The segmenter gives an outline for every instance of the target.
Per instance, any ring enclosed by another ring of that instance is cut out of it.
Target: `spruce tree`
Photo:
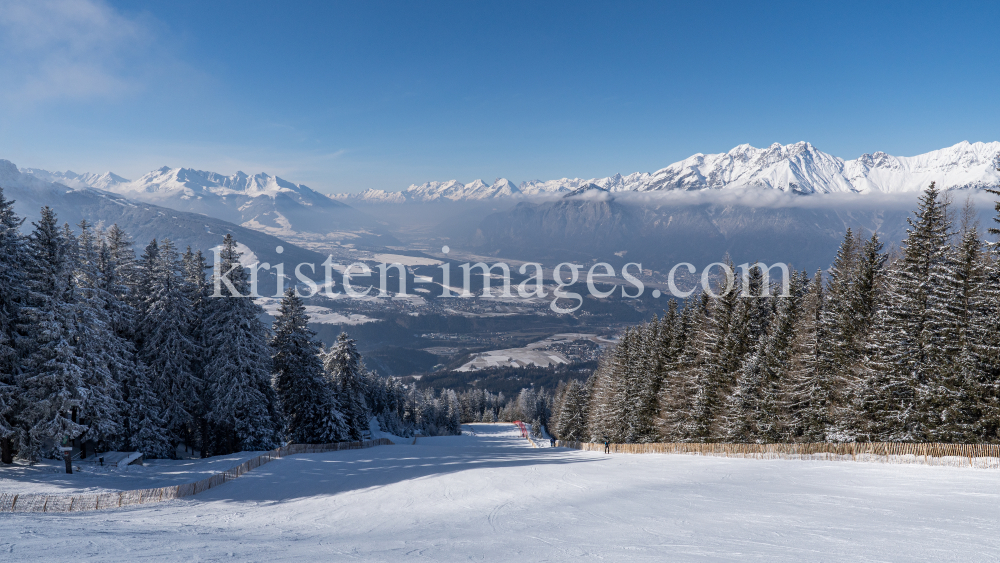
[[[22,392],[18,384],[23,344],[17,327],[21,322],[21,308],[25,303],[25,270],[28,258],[24,239],[19,230],[23,222],[13,210],[13,201],[5,199],[0,187],[0,289],[0,344],[0,463],[8,464],[12,463],[15,448],[20,446],[22,436],[17,423],[22,404],[21,399]]]
[[[738,318],[738,308],[743,307],[744,314],[747,310],[741,303],[739,287],[730,287],[728,291],[718,287],[715,293],[720,296],[711,300],[705,325],[697,339],[699,349],[698,370],[695,377],[699,384],[692,407],[691,437],[695,441],[717,441],[721,439],[719,425],[725,413],[726,400],[732,389],[735,375],[741,364],[745,350],[738,349],[746,343],[746,326],[739,324],[747,320]]]
[[[137,264],[132,241],[127,233],[116,224],[108,228],[104,235],[104,241],[108,249],[108,259],[107,263],[111,271],[106,272],[105,277],[114,285],[108,289],[113,292],[118,302],[123,305],[116,316],[116,332],[122,337],[134,339],[139,315],[137,310],[145,291],[140,282],[140,274]]]
[[[194,413],[196,435],[193,439],[192,447],[196,446],[205,455],[204,443],[208,433],[207,408],[210,402],[209,390],[205,373],[206,364],[204,323],[208,300],[213,291],[205,276],[207,268],[205,258],[201,251],[194,252],[189,245],[182,257],[182,261],[187,299],[191,304],[193,311],[192,322],[188,329],[188,334],[197,347],[197,355],[192,359],[191,370],[198,384],[198,411]]]
[[[827,306],[837,307],[847,315],[836,324],[824,326],[828,340],[838,340],[836,345],[823,348],[828,353],[825,364],[828,379],[831,383],[828,437],[841,441],[855,440],[860,432],[864,432],[865,424],[859,417],[858,403],[865,392],[866,382],[874,369],[881,365],[878,355],[871,347],[880,345],[880,341],[873,339],[878,313],[886,298],[887,283],[886,256],[882,251],[883,246],[876,232],[859,248],[846,294],[841,296],[845,303],[838,306],[831,298]]]
[[[239,295],[231,295],[228,288],[222,283],[222,295],[208,300],[204,329],[207,362],[205,372],[209,401],[206,417],[210,424],[209,449],[215,454],[272,449],[278,444],[282,423],[274,391],[270,381],[271,363],[267,329],[259,319],[264,310],[250,299],[249,273],[240,263],[236,240],[228,233],[223,241],[215,271],[228,276]]]
[[[794,331],[799,321],[803,288],[802,277],[796,272],[792,272],[789,281],[789,296],[781,298],[777,313],[771,323],[769,332],[759,338],[753,351],[744,363],[737,380],[733,394],[728,398],[727,441],[747,443],[768,443],[778,441],[781,436],[781,389],[785,381],[790,379],[792,366],[791,362],[795,335]]]
[[[979,294],[979,302],[970,320],[970,331],[974,337],[968,341],[974,346],[973,353],[977,360],[980,373],[979,385],[982,398],[979,402],[975,432],[977,441],[992,443],[1000,442],[1000,242],[988,242],[984,258],[984,279]],[[1000,201],[996,201],[995,207],[997,214],[993,221],[1000,224]],[[988,231],[993,236],[1000,234],[1000,230],[992,226]],[[1000,195],[1000,190],[987,190],[996,195]]]
[[[634,440],[639,421],[638,417],[641,397],[637,377],[641,369],[641,354],[644,348],[643,335],[640,327],[630,327],[621,335],[619,343],[615,347],[611,358],[610,389],[608,400],[609,421],[608,436],[615,443],[629,443]]]
[[[318,444],[342,441],[348,437],[347,426],[330,382],[324,375],[320,344],[313,339],[315,335],[308,327],[308,316],[301,300],[290,287],[286,292],[274,323],[271,344],[275,388],[285,416],[285,439],[293,443]]]
[[[664,439],[669,442],[685,442],[695,439],[695,406],[703,382],[697,378],[702,373],[701,366],[705,359],[699,352],[705,349],[708,321],[708,294],[702,294],[688,301],[674,326],[669,362],[665,362],[664,383],[659,397],[660,411],[659,429]]]
[[[585,387],[577,380],[572,379],[566,384],[559,407],[558,420],[558,426],[555,430],[555,434],[559,439],[569,441],[582,441],[586,439],[587,400]]]
[[[931,382],[926,397],[932,397],[934,404],[928,405],[926,398],[922,407],[931,420],[928,437],[933,441],[971,443],[980,441],[977,430],[984,413],[983,406],[988,405],[990,398],[984,364],[977,353],[988,336],[976,330],[977,320],[989,310],[985,299],[986,265],[982,251],[983,243],[979,237],[974,207],[968,199],[963,214],[958,243],[951,251],[935,274],[938,279],[938,293],[934,296],[937,309],[934,320],[936,332],[942,336],[941,353],[948,360],[939,362],[936,376]]]
[[[918,209],[908,221],[910,226],[903,244],[903,254],[890,271],[886,304],[878,338],[868,339],[877,348],[869,362],[880,371],[871,379],[874,385],[868,385],[870,407],[867,411],[876,417],[875,439],[893,441],[905,440],[920,441],[928,439],[940,419],[940,405],[934,395],[940,389],[938,384],[941,362],[946,361],[946,332],[937,316],[945,311],[941,306],[942,284],[946,275],[950,223],[946,204],[933,182],[920,197]]]
[[[848,228],[826,278],[827,282],[824,294],[825,304],[822,310],[822,320],[826,337],[822,343],[824,364],[821,368],[828,371],[827,375],[833,379],[835,387],[831,389],[830,400],[839,403],[845,402],[847,381],[840,381],[844,366],[848,366],[856,360],[853,356],[855,328],[852,307],[853,285],[857,276],[861,242],[859,234]]]
[[[655,409],[659,384],[654,359],[659,324],[655,318],[653,322],[626,330],[615,350],[612,361],[613,367],[611,385],[611,425],[609,438],[619,443],[630,443],[651,442],[656,440],[655,419],[656,413]]]
[[[817,271],[814,277],[806,284],[794,336],[789,354],[789,375],[782,383],[782,431],[785,439],[794,442],[820,442],[826,440],[831,419],[829,370],[825,369],[821,354],[825,347],[823,342],[826,337],[823,320],[824,286],[822,271]]]
[[[369,427],[369,412],[364,398],[363,381],[364,366],[354,340],[342,332],[337,341],[323,357],[323,366],[332,385],[347,427],[348,439],[352,441],[361,441]],[[420,412],[418,424],[434,423],[433,397],[423,400],[424,409]]]
[[[149,261],[143,260],[144,273],[143,277],[149,285],[145,288],[144,315],[138,327],[141,345],[139,356],[146,366],[154,391],[161,399],[162,409],[160,413],[166,424],[164,428],[174,448],[182,442],[190,444],[196,433],[196,417],[201,411],[199,390],[201,383],[194,372],[193,366],[199,354],[199,347],[190,331],[196,323],[196,316],[177,251],[170,239],[162,239]]]
[[[160,397],[156,394],[149,370],[141,363],[129,381],[128,425],[130,433],[128,441],[131,448],[151,458],[172,458],[174,453],[166,426],[167,422],[163,416]]]
[[[89,429],[76,421],[87,395],[83,369],[74,344],[77,339],[77,314],[73,276],[74,268],[74,241],[67,239],[64,231],[58,227],[55,214],[49,207],[42,207],[40,218],[28,239],[30,259],[28,270],[27,296],[23,328],[29,335],[31,349],[19,382],[25,407],[20,416],[27,440],[21,456],[33,460],[41,455],[54,454],[55,448],[65,440],[74,440]]]
[[[612,361],[609,353],[605,353],[598,361],[598,366],[588,378],[586,384],[586,393],[589,398],[589,405],[587,421],[587,433],[591,442],[600,442],[609,437],[611,432],[611,401],[613,396],[612,383]],[[618,348],[612,348],[612,352]]]
[[[77,241],[75,284],[77,288],[76,295],[77,320],[75,347],[83,371],[86,396],[79,413],[79,421],[86,421],[89,430],[80,437],[81,441],[93,440],[101,450],[117,449],[125,432],[122,425],[124,404],[122,394],[123,383],[134,370],[134,352],[130,342],[116,335],[114,315],[119,309],[115,302],[116,298],[109,290],[109,283],[106,278],[109,256],[106,248],[93,228],[85,220],[80,223],[80,234]]]
[[[747,273],[744,290],[740,294],[733,312],[729,330],[720,351],[716,381],[719,404],[718,413],[714,416],[713,435],[717,440],[726,441],[741,433],[735,428],[745,423],[753,407],[742,404],[742,400],[736,398],[746,393],[738,388],[741,384],[760,380],[759,365],[752,362],[755,350],[762,345],[770,320],[771,307],[770,298],[764,296],[765,289],[762,269],[756,263]],[[751,387],[758,388],[758,383],[749,383]]]

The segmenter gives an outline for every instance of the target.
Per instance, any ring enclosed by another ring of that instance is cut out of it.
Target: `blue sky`
[[[81,171],[114,171],[131,179],[162,165],[192,167],[225,173],[266,171],[329,193],[373,188],[398,190],[422,181],[506,177],[514,181],[652,171],[697,152],[723,152],[742,142],[759,146],[808,140],[821,150],[848,159],[877,149],[905,157],[961,142],[1000,140],[1000,3],[631,2],[171,2],[38,1],[25,4],[0,0],[0,156],[23,166]]]

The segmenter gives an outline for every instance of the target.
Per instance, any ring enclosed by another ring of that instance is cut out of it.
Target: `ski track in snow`
[[[470,425],[476,436],[422,438],[418,444],[292,456],[268,464],[222,486],[186,499],[120,510],[69,514],[0,514],[0,561],[139,561],[288,561],[507,560],[530,561],[735,561],[995,561],[1000,547],[1000,472],[957,468],[812,461],[768,461],[673,455],[611,455],[562,449],[532,448],[513,425]]]

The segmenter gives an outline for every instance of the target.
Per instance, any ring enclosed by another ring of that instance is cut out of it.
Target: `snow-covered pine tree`
[[[332,384],[347,426],[348,438],[353,441],[360,441],[369,428],[369,411],[365,403],[363,375],[364,367],[355,341],[342,332],[337,341],[323,357],[323,366]],[[427,418],[432,417],[433,413],[422,412],[418,424],[422,424]]]
[[[157,239],[152,239],[144,249],[142,255],[136,263],[134,285],[130,303],[135,310],[137,322],[136,331],[136,341],[138,348],[142,350],[142,340],[143,336],[141,328],[142,320],[146,315],[149,304],[146,292],[155,282],[154,278],[159,260],[159,245]]]
[[[659,396],[661,392],[670,382],[672,374],[675,369],[680,350],[683,348],[682,335],[682,321],[677,300],[671,300],[656,330],[656,339],[652,346],[653,364],[657,389],[653,397],[654,405],[653,417],[660,415]]]
[[[984,282],[979,293],[979,303],[970,321],[975,338],[969,341],[974,345],[973,353],[978,361],[978,367],[981,371],[979,386],[983,396],[980,401],[975,432],[978,441],[993,443],[1000,441],[1000,242],[986,242]],[[1000,199],[995,204],[996,215],[993,220],[1000,225]],[[1000,234],[1000,229],[990,226],[988,233],[995,236]],[[1000,190],[987,190],[995,195],[1000,196]]]
[[[619,343],[607,353],[606,369],[599,374],[605,380],[593,382],[601,387],[594,396],[595,408],[591,413],[591,417],[604,417],[601,421],[594,419],[595,424],[600,427],[600,434],[618,443],[636,443],[657,441],[658,437],[657,425],[659,388],[663,372],[658,366],[661,346],[670,346],[660,342],[660,322],[654,317],[653,321],[637,327],[632,327],[623,332]]]
[[[883,245],[877,234],[873,234],[860,248],[854,275],[850,284],[851,290],[847,297],[852,322],[847,325],[852,336],[851,342],[852,350],[851,355],[858,354],[858,342],[865,340],[875,320],[875,315],[884,297],[886,278],[885,266],[887,258],[883,251]]]
[[[830,385],[829,420],[827,431],[828,438],[838,441],[853,441],[864,431],[866,424],[859,416],[862,411],[858,406],[873,370],[882,365],[877,352],[870,347],[880,345],[874,342],[872,337],[878,318],[878,313],[886,298],[887,285],[886,254],[876,232],[869,239],[858,246],[846,294],[840,296],[845,302],[838,306],[841,317],[833,316],[834,324],[823,323],[829,340],[836,336],[837,344],[824,346],[823,353],[825,374]],[[835,306],[834,299],[828,299],[828,306]]]
[[[610,436],[611,428],[610,420],[611,410],[613,366],[612,357],[617,346],[605,352],[599,360],[597,367],[587,380],[586,385],[586,393],[589,398],[587,418],[587,433],[589,441],[599,442]]]
[[[419,420],[420,403],[422,396],[417,390],[415,385],[411,385],[407,390],[403,408],[404,412],[403,421],[409,426],[417,429]]]
[[[764,296],[765,287],[762,268],[756,263],[747,272],[745,287],[739,294],[738,300],[733,310],[729,330],[720,349],[713,381],[720,404],[719,412],[714,416],[713,435],[718,440],[724,441],[734,436],[734,429],[748,413],[732,402],[744,367],[752,357],[754,351],[766,335],[771,315],[771,298]]]
[[[518,395],[516,402],[516,417],[525,422],[529,422],[538,417],[536,410],[537,402],[537,394],[533,388],[523,388]]]
[[[115,223],[103,231],[103,240],[110,252],[111,260],[114,264],[119,283],[127,290],[136,287],[138,283],[135,252],[133,248],[134,244],[129,234]]]
[[[661,402],[664,389],[672,383],[675,376],[678,358],[683,347],[684,329],[676,300],[671,300],[662,318],[658,320],[655,316],[642,330],[642,345],[639,354],[639,366],[633,373],[638,394],[638,426],[634,433],[633,441],[641,443],[662,440],[662,407]]]
[[[826,433],[830,423],[830,410],[829,406],[830,386],[828,379],[829,372],[824,369],[820,356],[824,347],[822,342],[825,337],[824,326],[822,320],[824,283],[822,271],[818,270],[813,278],[806,284],[789,356],[789,376],[782,381],[781,400],[783,438],[792,442],[821,442],[826,440]]]
[[[202,410],[199,391],[202,384],[194,373],[193,365],[199,354],[199,346],[190,332],[197,321],[191,298],[191,289],[187,287],[181,262],[175,247],[170,239],[162,239],[150,260],[143,260],[143,277],[149,285],[145,288],[144,315],[138,327],[141,345],[139,356],[146,366],[155,392],[161,399],[163,408],[160,413],[166,424],[165,429],[174,449],[179,443],[191,444],[197,433],[196,417]]]
[[[561,423],[560,419],[567,386],[567,382],[561,379],[555,388],[551,407],[552,413],[547,427],[550,434],[554,436],[560,436]],[[480,418],[476,417],[469,420],[477,420]],[[473,395],[477,390],[473,390]]]
[[[699,386],[693,406],[692,437],[695,441],[717,441],[722,439],[721,422],[725,413],[726,399],[731,392],[735,377],[746,352],[746,318],[740,318],[740,308],[745,315],[748,310],[740,297],[741,290],[734,280],[723,281],[713,292],[720,296],[710,300],[708,323],[705,329],[706,333],[700,339],[702,348],[699,352],[699,372],[696,376]],[[727,257],[726,261],[732,272],[732,263]]]
[[[307,327],[309,317],[301,300],[290,287],[285,294],[273,326],[273,337],[271,342],[274,384],[285,418],[284,438],[293,443],[320,444],[347,440],[349,434],[345,420],[329,379],[325,377],[320,356],[323,347],[313,339],[315,334]]]
[[[795,335],[794,331],[799,321],[804,290],[804,275],[792,271],[789,278],[789,296],[780,298],[777,313],[769,325],[769,332],[759,338],[756,345],[743,364],[732,395],[728,399],[726,427],[728,441],[740,443],[768,443],[778,441],[781,436],[781,390],[785,381],[790,379],[791,361]]]
[[[156,393],[149,371],[144,364],[140,363],[128,384],[129,403],[128,407],[129,447],[151,458],[171,458],[174,453],[168,432],[165,428],[167,423],[162,414],[161,399]]]
[[[116,335],[113,316],[118,309],[115,296],[108,291],[108,282],[105,278],[109,253],[90,224],[85,220],[78,224],[81,230],[77,242],[77,260],[75,278],[76,292],[77,320],[75,347],[83,370],[86,395],[79,412],[79,422],[87,422],[88,430],[80,437],[81,441],[93,440],[101,450],[114,449],[119,446],[124,435],[122,423],[124,406],[122,394],[123,383],[134,370],[134,352],[130,342]]]
[[[210,398],[205,376],[205,366],[207,359],[205,353],[204,320],[207,309],[207,304],[212,289],[205,276],[207,266],[204,256],[200,250],[194,253],[189,245],[182,257],[182,264],[186,293],[193,310],[192,323],[187,330],[191,339],[197,346],[198,351],[191,364],[191,371],[198,383],[198,410],[194,412],[196,435],[191,447],[197,446],[200,451],[205,452],[204,443],[208,431],[207,410]]]
[[[30,341],[30,353],[18,382],[25,407],[20,416],[27,440],[19,455],[32,460],[44,454],[52,454],[61,441],[75,439],[87,431],[87,426],[78,423],[76,419],[85,400],[87,391],[82,367],[73,343],[79,336],[75,333],[77,312],[75,302],[73,280],[75,242],[66,238],[64,231],[58,227],[55,213],[49,207],[43,207],[38,221],[28,238],[29,262],[27,273],[27,295],[23,327]]]
[[[620,341],[615,348],[611,360],[612,368],[611,372],[608,411],[608,436],[614,443],[631,443],[635,439],[639,424],[639,408],[641,404],[641,384],[640,380],[645,342],[642,327],[629,327],[621,336]]]
[[[216,271],[226,275],[239,295],[230,295],[226,284],[221,284],[222,296],[210,298],[207,305],[204,329],[207,362],[205,372],[209,401],[206,417],[211,426],[207,449],[215,454],[272,449],[277,445],[283,424],[270,377],[271,363],[267,329],[260,320],[264,310],[250,299],[249,273],[241,264],[237,243],[230,233],[223,240]]]
[[[658,441],[660,437],[657,422],[659,414],[659,396],[666,373],[665,366],[671,362],[672,344],[677,316],[676,302],[671,301],[672,309],[668,309],[663,321],[654,316],[652,320],[639,330],[639,347],[631,364],[629,373],[630,387],[634,388],[636,417],[629,441],[633,443],[649,443]]]
[[[128,234],[115,223],[104,234],[104,241],[108,248],[109,258],[109,264],[114,272],[106,272],[106,278],[114,282],[114,288],[109,288],[120,302],[127,306],[122,308],[117,318],[119,325],[115,327],[119,336],[134,339],[138,317],[137,303],[141,301],[143,290],[140,286],[140,274],[137,264],[132,242]]]
[[[890,310],[892,306],[888,301],[877,310],[874,323],[864,352],[859,389],[855,396],[854,417],[851,430],[857,441],[888,441],[913,440],[912,435],[905,432],[908,422],[914,415],[914,396],[913,383],[902,370],[896,369],[892,343],[894,327]],[[891,295],[894,282],[894,267],[890,267],[886,291]]]
[[[854,325],[852,316],[851,299],[858,266],[861,242],[859,234],[848,228],[826,277],[825,302],[822,312],[822,319],[827,337],[822,343],[824,360],[830,364],[824,366],[831,374],[835,374],[855,360],[851,357]],[[834,395],[830,400],[838,400],[836,394],[841,390],[833,389]]]
[[[445,427],[449,435],[461,435],[461,403],[455,391],[449,389],[445,394],[444,400],[446,404],[445,407],[445,416],[446,422]],[[541,418],[537,418],[536,421],[541,426]]]
[[[150,391],[152,387],[146,367],[136,354],[138,335],[139,313],[145,293],[131,238],[116,223],[104,232],[104,244],[107,249],[102,255],[102,270],[107,292],[115,297],[109,301],[110,311],[110,320],[118,337],[134,358],[131,372],[117,377],[122,383],[122,396],[127,406],[123,424],[127,447],[137,448],[136,444],[141,444],[141,451],[149,451],[151,457],[164,456],[169,454],[167,442],[158,438],[165,435],[160,414],[160,397]],[[132,395],[146,397],[146,399],[133,401]]]
[[[376,382],[384,391],[384,403],[376,407],[373,413],[377,418],[381,429],[392,434],[405,437],[412,435],[412,430],[404,422],[406,394],[406,387],[396,378],[379,376],[375,371],[368,371],[368,379]],[[482,398],[482,389],[478,396]]]
[[[556,434],[561,440],[574,441],[582,441],[586,439],[587,402],[586,389],[578,380],[572,379],[566,384],[560,404],[560,409],[558,417],[559,422]]]
[[[825,302],[822,309],[822,320],[825,337],[817,343],[821,346],[818,357],[820,361],[819,369],[823,372],[822,379],[826,386],[826,401],[828,408],[828,431],[833,433],[842,432],[849,423],[840,416],[849,410],[852,385],[851,369],[859,360],[857,333],[852,303],[859,266],[861,247],[861,234],[848,228],[826,278],[827,282],[824,294]]]
[[[947,360],[938,362],[938,368],[922,403],[921,407],[928,419],[929,440],[956,443],[977,443],[976,427],[982,415],[981,405],[989,404],[989,394],[983,385],[985,373],[975,351],[981,350],[985,335],[974,331],[975,318],[987,310],[983,291],[986,278],[986,264],[983,254],[983,242],[979,236],[975,210],[970,198],[964,207],[958,243],[935,273],[939,282],[933,302],[939,310],[934,316],[935,333],[939,333],[941,354]],[[932,399],[933,403],[928,405],[927,399]]]
[[[23,222],[13,210],[14,201],[6,200],[0,187],[0,289],[0,344],[0,463],[12,464],[15,449],[20,447],[22,434],[17,424],[18,416],[23,405],[18,381],[20,370],[20,358],[23,346],[18,329],[21,318],[21,308],[25,300],[25,270],[28,259],[25,241],[19,230]]]
[[[694,407],[703,384],[697,377],[702,372],[700,363],[705,359],[698,353],[706,347],[709,302],[707,294],[702,294],[687,302],[675,325],[669,361],[666,365],[666,372],[659,399],[660,411],[659,428],[664,440],[670,442],[684,442],[692,440],[694,433]]]
[[[437,399],[433,388],[427,388],[422,393],[418,392],[419,396],[418,407],[418,424],[420,428],[425,436],[433,436],[438,435]],[[505,413],[504,420],[513,420],[517,415],[512,411],[516,411],[516,402],[512,402],[507,406],[509,411]],[[360,437],[352,438],[353,439],[360,439]]]
[[[874,387],[869,386],[870,413],[877,417],[876,439],[889,441],[926,440],[934,425],[923,408],[935,409],[932,393],[936,388],[939,363],[945,360],[943,336],[934,317],[942,311],[938,301],[942,277],[936,274],[945,267],[949,247],[950,225],[947,206],[933,182],[920,197],[918,209],[908,221],[910,225],[903,243],[903,254],[890,270],[890,281],[880,339],[870,338],[870,343],[879,347],[879,352],[884,359],[871,361],[873,366],[883,366]]]
[[[372,415],[377,418],[379,427],[382,431],[404,437],[412,435],[412,429],[404,422],[406,395],[406,389],[396,378],[379,376],[374,370],[368,370],[365,375],[367,392],[366,397],[366,402]],[[463,413],[470,412],[463,406]]]

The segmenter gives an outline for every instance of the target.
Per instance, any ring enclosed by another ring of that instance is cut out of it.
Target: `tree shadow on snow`
[[[260,467],[227,484],[192,497],[191,501],[273,502],[334,495],[342,493],[475,469],[574,464],[598,461],[602,458],[567,449],[531,448],[523,438],[497,437],[482,435],[474,438],[466,436],[451,438],[421,438],[415,446],[381,446],[368,449],[290,456]]]

